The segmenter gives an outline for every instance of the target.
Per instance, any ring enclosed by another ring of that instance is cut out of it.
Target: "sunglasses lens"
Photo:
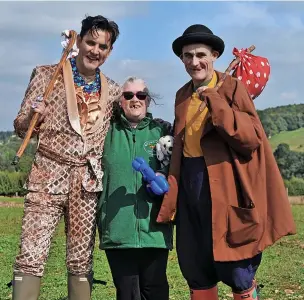
[[[137,91],[136,96],[139,100],[145,100],[147,96],[148,95],[144,92],[138,92]]]
[[[147,97],[147,93],[142,91],[140,91],[135,94],[137,98],[137,99],[141,100],[145,100]],[[123,92],[123,97],[124,95],[125,100],[129,100],[133,99],[134,95],[134,93],[132,92]]]
[[[130,100],[134,97],[134,93],[130,92],[123,92],[123,95],[126,100]]]

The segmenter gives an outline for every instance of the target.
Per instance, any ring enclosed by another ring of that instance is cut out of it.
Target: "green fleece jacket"
[[[103,191],[99,199],[98,208],[98,227],[100,239],[100,249],[121,248],[143,248],[147,247],[172,249],[173,231],[172,224],[159,224],[155,222],[161,205],[162,197],[153,197],[147,192],[145,187],[146,183],[142,179],[142,174],[132,169],[132,162],[134,158],[138,156],[143,157],[153,170],[160,171],[160,164],[156,157],[155,150],[155,146],[159,138],[165,135],[170,134],[169,129],[165,124],[153,119],[150,113],[140,122],[136,128],[131,128],[129,123],[123,114],[115,121],[112,122],[105,141],[103,156],[104,173],[103,182]]]

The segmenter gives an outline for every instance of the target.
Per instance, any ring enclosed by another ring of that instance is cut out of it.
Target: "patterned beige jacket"
[[[97,192],[102,190],[102,179],[103,173],[101,163],[104,141],[108,129],[112,111],[113,102],[117,100],[121,94],[121,90],[120,86],[110,79],[100,73],[101,81],[100,110],[98,118],[94,126],[84,133],[81,129],[71,66],[69,61],[67,61],[55,84],[53,91],[47,101],[48,106],[50,110],[40,128],[38,136],[38,145],[32,168],[25,186],[29,191],[33,191],[54,194],[67,194],[71,187],[70,185],[73,180],[70,176],[75,176],[75,170],[77,170],[78,177],[77,181],[81,180],[83,188],[89,192]],[[38,96],[42,96],[56,68],[56,65],[38,66],[34,69],[19,112],[14,122],[15,131],[21,138],[25,135],[31,119],[31,106]]]

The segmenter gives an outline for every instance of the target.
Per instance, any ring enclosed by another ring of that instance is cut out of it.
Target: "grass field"
[[[279,132],[281,133],[275,135],[269,140],[273,150],[275,150],[278,145],[282,143],[285,143],[289,145],[291,150],[296,151],[304,152],[304,128],[302,128],[292,131],[287,131]]]
[[[284,238],[275,245],[264,252],[263,261],[257,275],[258,282],[263,285],[261,296],[263,300],[273,300],[304,299],[304,206],[293,206],[293,212],[297,227],[298,233],[297,235]],[[18,247],[22,213],[22,209],[20,206],[20,199],[16,199],[0,198],[0,203],[9,202],[13,205],[0,207],[0,233],[1,237],[0,252],[0,300],[11,299],[11,290],[5,285],[11,280],[12,266]],[[50,254],[42,284],[40,300],[65,300],[67,295],[66,288],[66,273],[64,264],[65,250],[65,239],[63,229],[63,224],[61,223],[54,237]],[[94,257],[95,271],[95,278],[101,280],[106,281],[108,285],[95,284],[92,297],[93,300],[106,300],[115,299],[115,292],[107,262],[104,253],[98,250],[96,242],[95,259]],[[187,286],[179,270],[177,261],[176,252],[172,251],[170,254],[168,268],[168,275],[170,286],[170,299],[179,300],[187,300],[189,299]],[[225,286],[220,283],[220,300],[231,300],[232,296],[230,290]],[[16,207],[12,206],[16,203]]]

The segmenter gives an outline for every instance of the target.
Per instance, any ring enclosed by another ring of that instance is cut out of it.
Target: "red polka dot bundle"
[[[252,99],[254,99],[259,96],[265,87],[269,79],[270,71],[270,65],[268,59],[263,57],[253,55],[246,50],[248,49],[244,49],[238,50],[237,48],[233,48],[233,53],[235,56],[240,58],[240,61],[235,68],[233,72],[232,76],[237,78],[242,81],[245,85]]]

